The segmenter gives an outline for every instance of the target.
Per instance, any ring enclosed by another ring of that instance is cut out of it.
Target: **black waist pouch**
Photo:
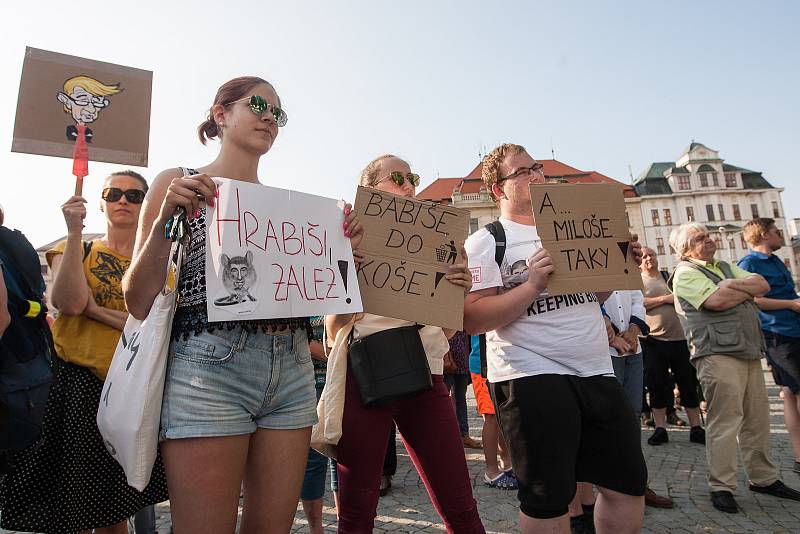
[[[408,326],[381,331],[350,342],[349,347],[349,363],[361,395],[363,405],[368,408],[382,406],[432,389],[433,385],[429,363],[419,333],[420,326]]]

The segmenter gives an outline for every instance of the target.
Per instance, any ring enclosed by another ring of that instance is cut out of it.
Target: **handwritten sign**
[[[360,248],[365,260],[356,270],[365,312],[432,325],[460,330],[463,326],[463,309],[464,293],[462,288],[451,283],[444,278],[449,266],[461,261],[459,251],[467,235],[469,213],[464,210],[359,186],[354,207],[365,230]]]
[[[344,218],[341,201],[288,190],[220,178],[213,178],[218,185],[218,198],[215,208],[207,207],[206,264],[207,306],[209,322],[300,317],[363,311],[349,239],[344,236],[342,226]]]
[[[578,292],[630,289],[643,289],[639,269],[630,251],[630,235],[626,220],[623,196],[620,188],[613,184],[532,184],[530,188],[533,212],[539,236],[542,240],[542,246],[549,251],[553,259],[555,270],[548,281],[548,291],[552,296]]]

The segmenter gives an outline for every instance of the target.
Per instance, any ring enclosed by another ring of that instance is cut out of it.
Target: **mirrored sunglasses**
[[[401,186],[406,180],[415,187],[419,185],[420,181],[420,175],[413,173],[408,173],[404,174],[399,171],[395,171],[388,174],[387,178],[391,179],[396,185]]]
[[[138,189],[121,190],[121,189],[112,187],[103,189],[102,194],[102,199],[108,202],[118,202],[122,197],[124,195],[127,201],[132,204],[141,204],[145,197],[145,192]]]
[[[275,122],[280,127],[287,125],[288,119],[287,114],[279,107],[270,105],[264,98],[258,95],[252,95],[251,97],[231,102],[230,105],[240,102],[247,102],[248,106],[252,112],[260,117],[265,113],[270,112]]]

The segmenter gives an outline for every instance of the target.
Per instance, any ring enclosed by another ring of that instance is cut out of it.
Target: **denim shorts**
[[[239,326],[232,330],[220,329],[212,333],[204,332],[171,342],[161,414],[161,439],[239,435],[253,433],[257,428],[280,429],[294,429],[310,427],[317,422],[314,371],[305,330],[272,335],[257,331],[248,331]]]

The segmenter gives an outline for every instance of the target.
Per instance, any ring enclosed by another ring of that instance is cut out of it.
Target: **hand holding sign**
[[[533,286],[537,293],[541,293],[548,285],[550,274],[554,272],[553,262],[549,252],[544,248],[540,248],[535,250],[533,254],[527,259],[528,273],[528,277],[527,282]]]
[[[641,247],[637,242],[632,242],[626,221],[624,201],[620,187],[613,184],[532,184],[530,188],[533,212],[542,245],[552,253],[553,273],[547,283],[548,292],[553,295],[587,291],[602,291],[624,289],[642,289],[642,283],[637,264],[637,257],[641,262]]]
[[[463,245],[460,248],[460,253],[461,263],[449,266],[448,271],[445,277],[450,282],[463,288],[465,296],[471,291],[472,285],[472,276],[468,267],[467,254]]]

